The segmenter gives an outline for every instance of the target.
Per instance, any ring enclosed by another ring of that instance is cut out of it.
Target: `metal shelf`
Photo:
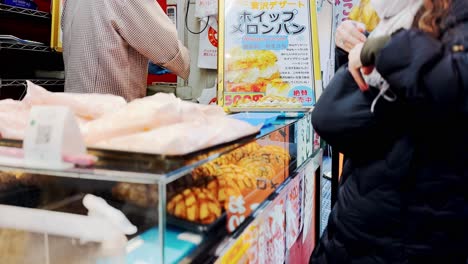
[[[49,47],[47,46],[35,45],[27,45],[18,43],[0,42],[0,50],[3,49],[22,50],[28,51],[45,52],[50,52],[54,51]]]
[[[50,13],[45,12],[41,11],[34,10],[17,7],[12,6],[3,4],[0,4],[0,12],[6,12],[19,14],[23,15],[36,17],[49,19],[51,17]]]
[[[63,85],[65,84],[65,80],[59,79],[32,79],[28,81],[30,81],[35,84],[41,86],[49,86],[53,85],[56,86]],[[26,79],[0,79],[0,87],[25,86],[26,84]]]

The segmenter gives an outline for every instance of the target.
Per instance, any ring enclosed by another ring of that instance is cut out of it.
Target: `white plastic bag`
[[[218,0],[196,0],[196,4],[195,17],[202,18],[210,16],[216,16],[218,13]]]
[[[109,139],[97,143],[96,147],[101,148],[127,151],[169,155],[182,155],[190,153],[216,145],[229,142],[255,133],[259,131],[260,127],[255,127],[245,122],[227,117],[208,117],[202,120],[180,123],[158,128],[147,132]]]
[[[198,67],[205,69],[217,69],[217,61],[218,39],[218,25],[216,17],[212,17],[208,18],[203,18],[200,23],[202,28],[208,21],[209,24],[206,29],[200,34],[199,45]]]
[[[108,94],[89,94],[67,93],[56,93],[50,92],[43,88],[28,81],[27,82],[27,93],[22,101],[30,106],[37,105],[45,105],[66,106],[70,107],[77,116],[86,120],[92,120],[100,117],[109,112],[114,111],[126,105],[126,101],[122,97]]]
[[[152,96],[132,101],[124,107],[97,120],[88,123],[86,129],[85,140],[87,144],[94,144],[100,141],[112,138],[130,135],[177,123],[201,120],[209,116],[224,116],[225,114],[222,108],[217,106],[207,106],[183,101],[172,94],[159,93]],[[185,131],[185,133],[190,133],[190,131]]]

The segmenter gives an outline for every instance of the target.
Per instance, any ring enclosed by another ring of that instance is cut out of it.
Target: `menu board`
[[[302,232],[303,244],[308,237],[308,234],[311,230],[311,224],[313,217],[313,210],[315,202],[314,200],[315,182],[315,165],[313,161],[311,161],[306,165],[305,170],[301,184],[302,184],[302,196],[301,200],[302,204],[301,209],[302,216],[301,217],[302,221],[302,225],[303,234]]]
[[[265,0],[220,0],[219,40],[221,43],[218,50],[220,54],[218,64],[219,73],[218,84],[218,104],[228,108],[264,108],[301,109],[311,107],[315,102],[315,90],[312,22],[311,13],[315,11],[315,2],[308,0],[281,0],[277,1]]]

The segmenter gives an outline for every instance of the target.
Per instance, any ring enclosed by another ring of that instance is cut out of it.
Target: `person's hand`
[[[361,23],[349,20],[347,20],[339,25],[336,31],[335,38],[335,42],[336,46],[348,52],[352,49],[358,44],[366,41],[366,37],[364,34],[365,30],[365,25]]]
[[[351,74],[358,85],[361,91],[367,91],[369,88],[362,76],[362,74],[368,75],[369,74],[373,71],[374,67],[372,66],[363,67],[360,56],[364,44],[360,43],[355,46],[349,53],[348,59],[349,59],[348,69]],[[362,73],[361,75],[361,71],[362,69]]]

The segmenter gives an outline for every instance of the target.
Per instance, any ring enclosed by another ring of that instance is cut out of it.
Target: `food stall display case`
[[[305,263],[309,258],[317,238],[318,200],[322,150],[314,144],[309,112],[294,118],[280,117],[256,134],[184,156],[168,156],[88,148],[87,153],[99,158],[93,166],[58,170],[39,169],[16,166],[0,166],[0,255],[4,263],[69,263]],[[21,147],[22,141],[0,140],[0,146]]]

